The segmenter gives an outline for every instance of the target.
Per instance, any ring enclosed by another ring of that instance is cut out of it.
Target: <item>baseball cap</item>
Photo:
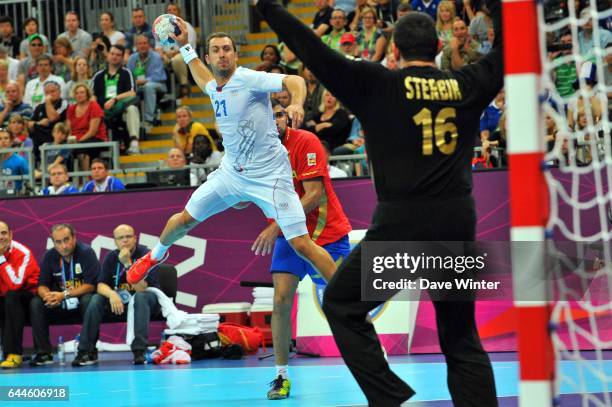
[[[42,42],[44,42],[42,38],[38,33],[34,33],[27,38],[28,42],[29,43],[33,42],[35,39],[39,39]]]
[[[345,33],[341,36],[340,40],[340,44],[348,44],[346,43],[354,44],[355,42],[355,36],[351,33]]]

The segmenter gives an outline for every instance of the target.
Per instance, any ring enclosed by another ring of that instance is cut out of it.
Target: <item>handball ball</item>
[[[170,48],[176,45],[176,43],[174,39],[170,37],[170,34],[173,33],[178,36],[181,32],[176,22],[176,16],[169,14],[164,14],[157,17],[154,21],[152,30],[154,38],[156,39],[163,48]]]

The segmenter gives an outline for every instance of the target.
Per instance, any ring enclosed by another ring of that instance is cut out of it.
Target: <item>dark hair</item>
[[[267,70],[268,73],[273,71],[275,69],[280,70],[282,74],[286,74],[287,73],[285,68],[283,66],[274,64],[272,66],[271,64]]]
[[[333,13],[338,11],[342,12],[342,13],[345,19],[347,16],[346,11],[340,8],[335,8],[331,11],[333,12],[329,15],[331,16],[331,14],[333,14]]]
[[[6,222],[2,220],[0,220],[0,224],[1,223],[5,225],[6,225],[7,228],[10,233],[11,231],[10,225]]]
[[[66,223],[58,223],[60,224],[56,224],[51,227],[51,234],[52,234],[58,230],[63,229],[68,229],[70,232],[71,236],[73,236],[73,238],[76,234],[74,227],[70,224]]]
[[[414,60],[434,61],[437,54],[438,46],[438,38],[433,19],[427,14],[420,12],[412,12],[402,17],[397,23],[394,32],[394,42],[402,58],[407,61]]]
[[[400,3],[397,9],[397,11],[406,12],[412,11],[413,10],[411,4],[407,2],[403,2],[401,3]]]
[[[109,169],[109,165],[107,161],[103,159],[99,158],[96,158],[92,160],[91,165],[92,166],[94,165],[92,164],[98,163],[102,164],[107,171]]]
[[[39,27],[39,24],[37,19],[30,17],[28,18],[26,18],[23,22],[23,26],[25,29],[25,26],[32,22],[36,23],[37,27]]]
[[[135,12],[139,11],[143,11],[144,13],[144,9],[141,7],[135,7],[132,9],[132,13]]]
[[[275,45],[268,44],[264,46],[260,54],[260,59],[263,60],[264,53],[266,49],[270,48],[274,50],[274,55],[275,53],[277,61],[281,61],[281,57],[280,53]]]
[[[111,22],[113,22],[114,24],[115,18],[114,20],[114,15],[110,12],[108,11],[106,11],[100,14],[100,16],[101,16],[105,14],[107,14],[110,18]]]
[[[66,12],[65,17],[69,15],[74,15],[80,23],[80,18],[79,14],[75,11],[73,10],[69,10],[71,11]]]
[[[235,52],[237,50],[236,47],[234,39],[228,34],[224,32],[216,32],[209,35],[206,40],[206,54],[210,53],[209,52],[210,45],[210,41],[215,38],[228,38],[231,40],[232,46]]]
[[[110,45],[109,51],[111,48],[115,48],[121,51],[122,55],[124,55],[126,50],[125,46],[124,46],[120,44],[115,44],[111,46]]]
[[[13,25],[13,21],[11,17],[7,16],[0,16],[0,24],[3,23],[9,23],[12,27]]]
[[[49,61],[50,65],[53,65],[52,57],[47,54],[43,54],[36,57],[36,64],[37,66],[40,61]]]

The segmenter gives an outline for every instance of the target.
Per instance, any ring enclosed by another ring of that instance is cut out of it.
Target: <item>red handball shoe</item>
[[[126,279],[129,284],[135,284],[139,282],[145,278],[151,271],[165,260],[165,258],[159,261],[155,260],[151,258],[151,250],[146,255],[140,258],[131,266],[126,275]]]

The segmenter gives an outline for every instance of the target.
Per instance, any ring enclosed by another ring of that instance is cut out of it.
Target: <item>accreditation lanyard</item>
[[[117,262],[116,268],[115,283],[115,289],[117,289],[119,285],[119,281],[122,276],[125,272],[125,268],[123,267],[122,266],[120,262]]]
[[[104,76],[105,84],[105,98],[106,100],[114,98],[118,95],[119,71],[111,78],[106,72]]]
[[[40,81],[36,83],[35,88],[33,92],[32,99],[32,103],[34,104],[38,104],[42,102],[43,98],[43,93],[39,93],[40,85]]]
[[[60,256],[60,264],[62,272],[62,280],[64,288],[65,289],[67,289],[67,284],[65,268],[63,259]],[[74,285],[74,265],[72,259],[71,259],[69,263],[70,273],[70,279],[73,283]]]
[[[140,60],[142,59],[138,59],[136,63],[136,66],[134,70],[134,76],[135,74],[137,80],[142,80],[146,79],[146,71],[148,63],[149,57],[147,57],[144,62]]]

